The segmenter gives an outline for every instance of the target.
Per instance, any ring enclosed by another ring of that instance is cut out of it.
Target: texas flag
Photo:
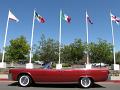
[[[19,22],[19,20],[9,9],[9,13],[8,18],[11,20],[15,20],[13,21]]]
[[[120,23],[120,18],[116,16],[111,13],[110,12],[111,20],[112,21],[113,21],[118,24]]]
[[[44,23],[45,21],[45,19],[37,13],[35,11],[35,17],[39,22]]]
[[[71,17],[63,13],[62,12],[61,17],[62,19],[69,23],[70,23],[71,19]]]

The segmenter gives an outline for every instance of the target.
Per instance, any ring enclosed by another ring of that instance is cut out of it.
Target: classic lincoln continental
[[[95,83],[93,82],[98,82],[107,80],[109,72],[108,69],[104,68],[94,68],[92,69],[10,69],[9,72],[9,79],[11,80],[18,81],[19,85],[23,87],[29,86],[33,83],[51,84],[63,84],[68,83],[66,84],[70,83],[68,84],[72,83],[70,84],[74,83],[77,83],[82,86],[82,87],[87,88],[93,85]]]

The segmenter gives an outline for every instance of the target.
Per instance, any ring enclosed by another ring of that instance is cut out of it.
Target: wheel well
[[[93,81],[91,82],[94,83],[94,79],[92,77],[86,77],[91,79],[89,80]],[[80,77],[79,81],[79,83],[81,79],[85,77]]]
[[[26,73],[20,73],[17,77],[17,82],[19,78],[19,77],[23,75],[28,75],[31,79],[33,83],[34,81],[30,74]]]

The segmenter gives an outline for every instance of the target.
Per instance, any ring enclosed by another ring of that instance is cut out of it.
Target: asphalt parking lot
[[[79,85],[73,84],[63,84],[65,85],[61,84],[57,84],[59,85],[53,84],[36,84],[30,87],[19,87],[17,83],[18,82],[13,82],[9,81],[1,82],[0,80],[0,90],[22,90],[20,89],[29,90],[85,90],[84,88],[77,86]],[[100,83],[96,83],[93,87],[89,88],[86,88],[86,90],[116,90],[120,90],[120,83],[106,82],[98,82]]]

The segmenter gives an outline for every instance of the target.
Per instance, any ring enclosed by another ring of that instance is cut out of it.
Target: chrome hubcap
[[[89,87],[91,83],[91,80],[88,78],[82,78],[81,81],[81,85],[84,87]]]
[[[29,77],[27,76],[21,76],[19,81],[21,86],[27,86],[29,83]]]

